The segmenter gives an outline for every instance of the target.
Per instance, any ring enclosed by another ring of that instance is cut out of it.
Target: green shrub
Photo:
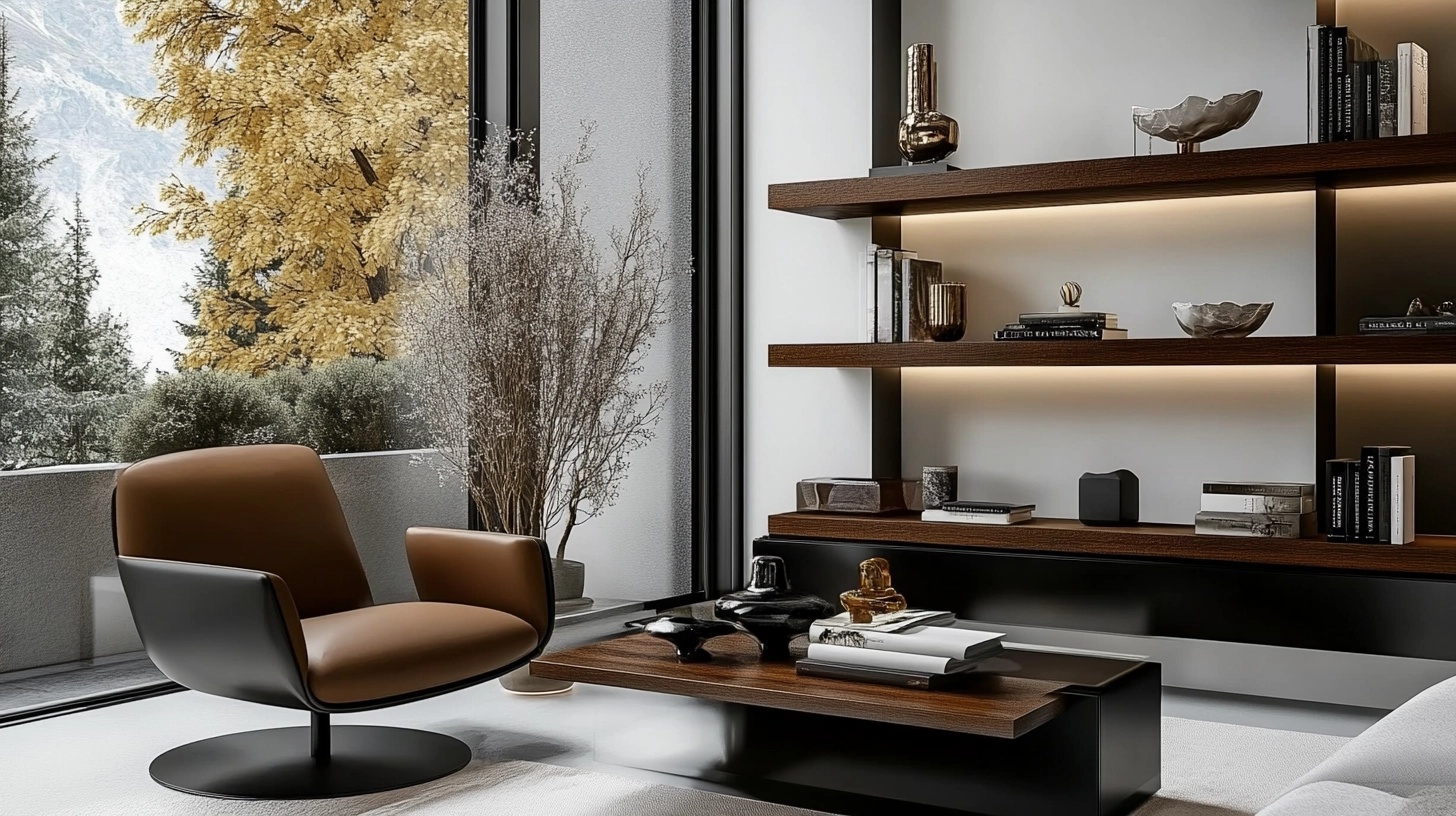
[[[395,363],[359,357],[339,360],[314,368],[304,376],[295,404],[295,420],[301,441],[322,453],[340,453],[406,449],[425,446],[421,424],[409,407],[411,403],[400,368]]]
[[[296,441],[287,406],[257,380],[242,375],[203,370],[164,375],[145,391],[121,422],[115,443],[116,452],[125,460],[131,461],[173,452],[211,447]]]

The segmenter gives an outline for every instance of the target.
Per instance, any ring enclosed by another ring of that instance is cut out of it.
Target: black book
[[[968,671],[945,674],[935,674],[898,670],[893,670],[849,665],[809,659],[801,659],[796,664],[796,672],[800,675],[917,689],[937,690],[963,687],[974,674]]]
[[[1320,69],[1319,83],[1320,139],[1321,143],[1333,141],[1333,99],[1331,91],[1333,83],[1333,27],[1325,26],[1320,29],[1320,55],[1319,59]]]
[[[1345,141],[1344,124],[1344,99],[1343,86],[1346,67],[1348,28],[1337,26],[1331,28],[1330,55],[1330,66],[1327,74],[1330,86],[1330,142]]]
[[[1450,315],[1423,316],[1422,315],[1398,317],[1366,317],[1359,320],[1359,332],[1364,333],[1427,333],[1456,332],[1456,316]]]
[[[942,502],[941,509],[956,512],[976,513],[1006,515],[1016,513],[1031,512],[1035,510],[1036,505],[1032,504],[1017,505],[1004,503],[969,501]]]
[[[1118,328],[1118,315],[1099,312],[1071,312],[1067,313],[1031,313],[1019,315],[1018,325],[1037,328],[1050,327],[1083,328],[1099,329],[1108,328]]]
[[[1082,340],[1089,341],[1126,339],[1128,331],[1121,329],[1079,328],[1054,326],[1038,327],[1019,324],[1010,324],[994,333],[993,339],[999,341],[1052,340]]]
[[[1364,541],[1364,516],[1366,507],[1365,498],[1366,482],[1362,459],[1355,459],[1350,466],[1350,473],[1348,478],[1347,541]]]
[[[1326,462],[1326,475],[1323,500],[1323,525],[1330,541],[1349,541],[1349,482],[1352,468],[1357,461],[1353,459],[1337,459]]]
[[[1364,520],[1365,542],[1391,544],[1391,457],[1411,455],[1411,448],[1407,446],[1368,446],[1362,449],[1362,465],[1366,478],[1365,504],[1367,509]]]

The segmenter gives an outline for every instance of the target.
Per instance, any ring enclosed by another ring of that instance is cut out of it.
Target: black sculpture
[[[707,640],[726,635],[738,633],[740,629],[731,623],[719,620],[705,620],[682,616],[666,616],[647,623],[643,628],[646,633],[668,641],[676,648],[678,661],[686,663],[711,661],[712,655],[702,646]]]
[[[751,577],[747,589],[724,596],[715,603],[715,613],[719,619],[738,623],[760,642],[762,659],[781,660],[790,659],[789,642],[795,637],[806,634],[815,621],[832,616],[836,610],[830,603],[814,595],[791,591],[784,560],[775,556],[757,556],[751,562]]]

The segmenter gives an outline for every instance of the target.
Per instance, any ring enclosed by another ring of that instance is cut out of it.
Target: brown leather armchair
[[[411,528],[404,541],[420,602],[375,605],[340,505],[317,454],[299,445],[261,445],[181,452],[139,462],[121,471],[113,497],[113,530],[122,582],[145,649],[162,672],[183,686],[209,694],[312,712],[311,726],[230,734],[174,748],[153,760],[150,775],[167,787],[203,795],[248,799],[321,798],[393,789],[439,778],[462,768],[471,759],[471,748],[451,736],[409,729],[329,724],[329,716],[407,703],[473,686],[522,666],[541,652],[552,634],[554,607],[549,554],[539,539],[462,530]]]

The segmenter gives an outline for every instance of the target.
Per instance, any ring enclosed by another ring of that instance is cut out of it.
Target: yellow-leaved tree
[[[398,338],[394,289],[399,242],[414,222],[466,178],[468,153],[468,41],[466,0],[122,0],[122,16],[140,42],[154,44],[158,95],[134,101],[141,125],[185,128],[184,161],[217,164],[220,198],[175,179],[162,186],[159,207],[144,207],[140,231],[209,240],[228,285],[194,291],[198,320],[179,365],[256,373],[287,365],[305,365],[353,355],[391,356]]]

